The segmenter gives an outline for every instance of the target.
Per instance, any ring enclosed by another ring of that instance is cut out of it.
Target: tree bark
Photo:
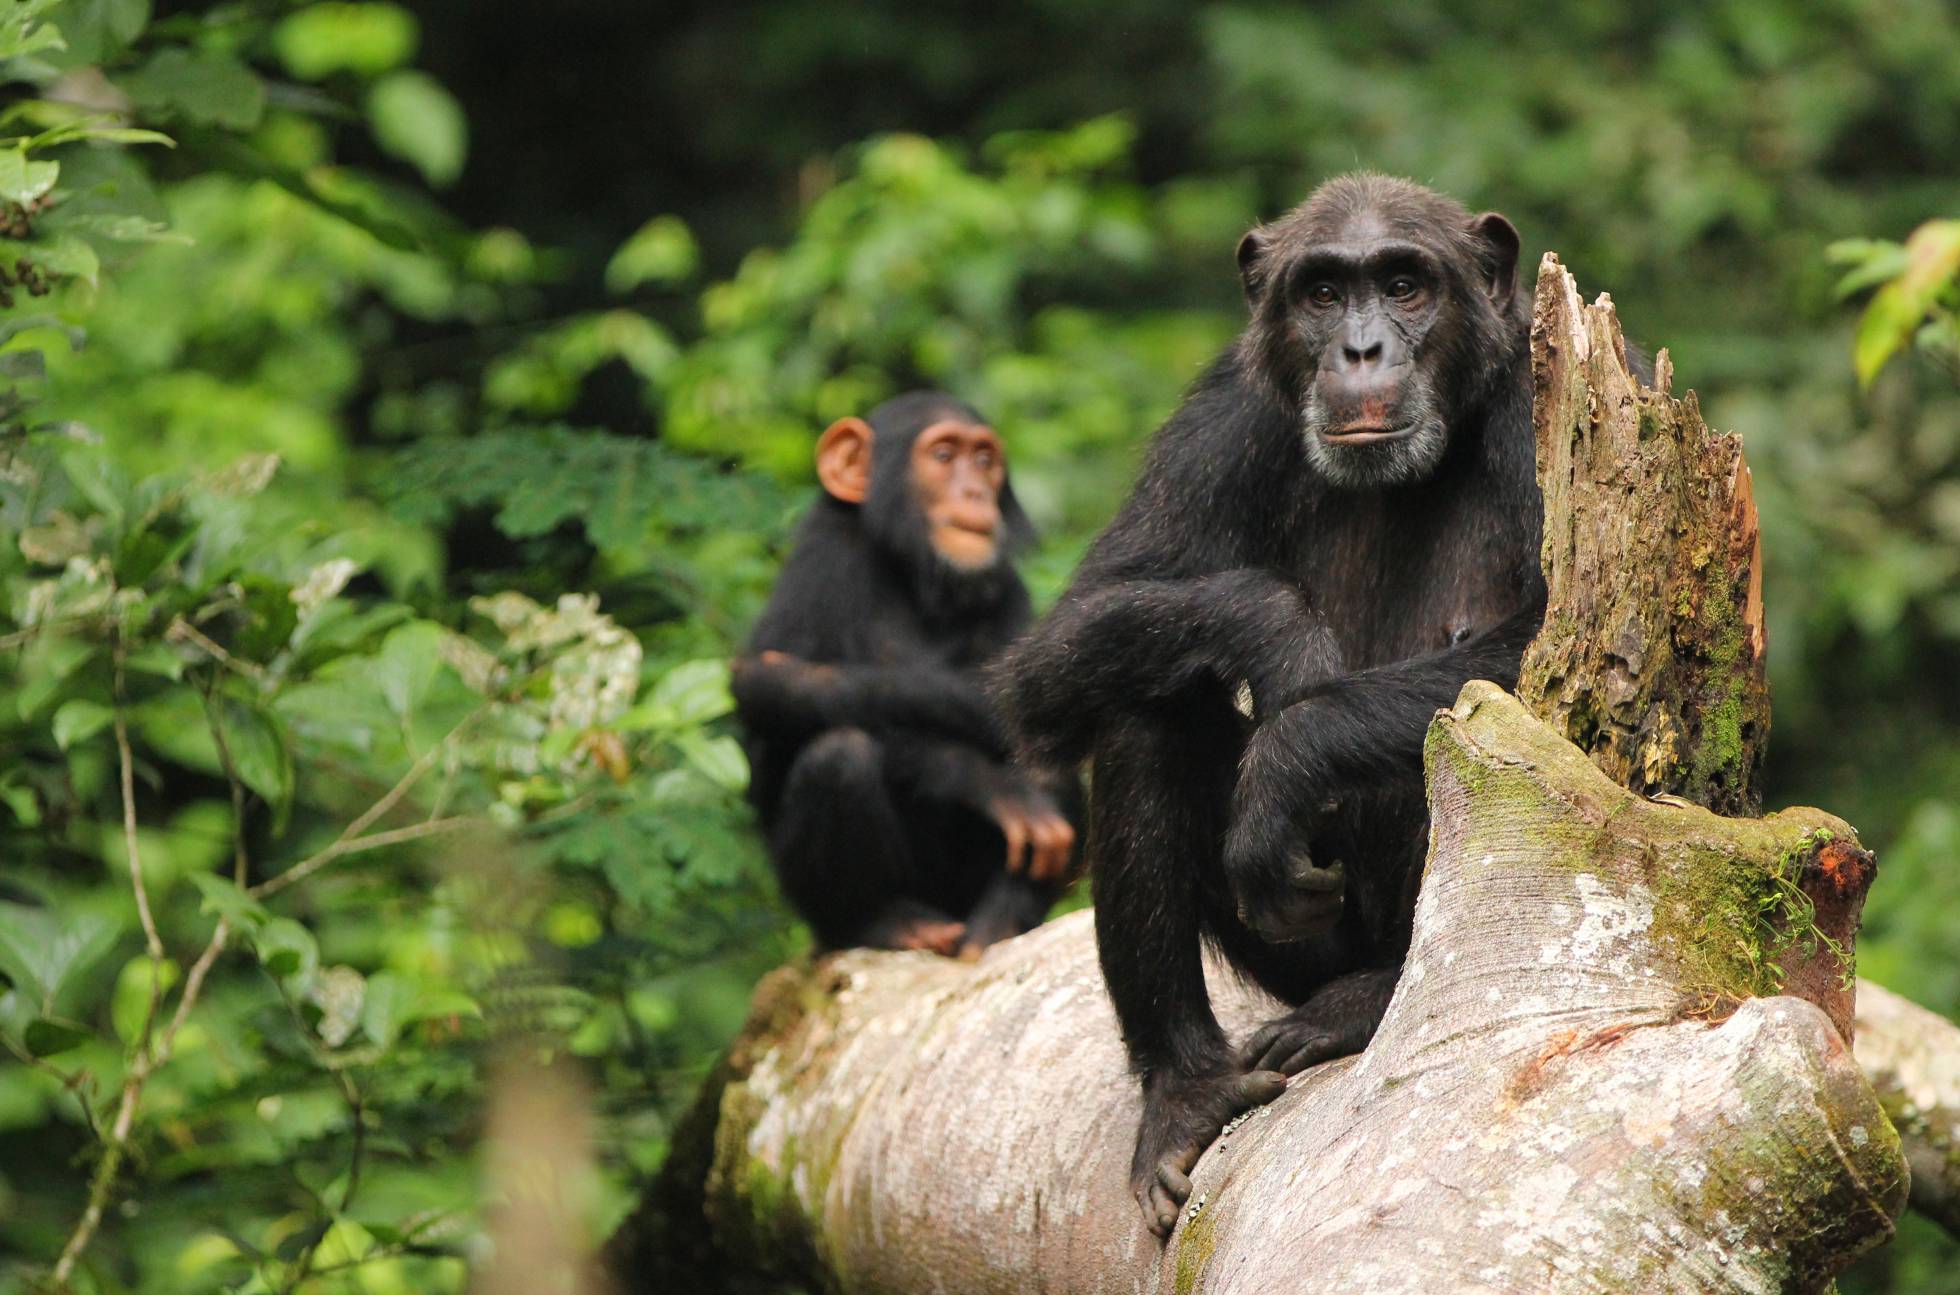
[[[1870,1080],[1902,1140],[1911,1171],[1911,1206],[1960,1238],[1960,1027],[1869,981],[1858,982],[1856,1058]]]
[[[1654,387],[1644,387],[1628,370],[1623,336],[1608,296],[1583,306],[1571,276],[1548,253],[1541,265],[1533,319],[1534,426],[1545,521],[1542,563],[1549,591],[1547,622],[1525,656],[1518,694],[1615,780],[1644,795],[1675,794],[1726,814],[1756,813],[1761,803],[1756,783],[1769,727],[1759,528],[1739,436],[1712,433],[1702,421],[1695,394],[1671,398],[1672,367],[1666,350],[1654,358]]]
[[[668,1164],[666,1252],[700,1276],[760,1267],[843,1292],[1598,1291],[1821,1291],[1852,1257],[1887,1238],[1908,1191],[1906,1159],[1947,1153],[1960,1091],[1954,1060],[1915,1050],[1904,1012],[1868,990],[1860,1051],[1910,1136],[1906,1148],[1851,1053],[1853,939],[1873,864],[1845,823],[1799,808],[1760,819],[1717,816],[1752,809],[1767,718],[1755,515],[1739,448],[1669,396],[1666,354],[1650,391],[1628,375],[1610,302],[1582,305],[1568,275],[1547,258],[1534,310],[1533,373],[1550,611],[1516,697],[1474,682],[1431,729],[1424,754],[1433,830],[1411,952],[1386,1020],[1365,1054],[1300,1075],[1279,1100],[1229,1128],[1196,1166],[1193,1200],[1165,1246],[1144,1231],[1126,1183],[1139,1100],[1097,967],[1090,917],[1078,913],[1000,946],[974,967],[920,954],[853,952],[776,972],[759,987],[751,1019]],[[1213,1003],[1235,1037],[1278,1009],[1213,967]]]

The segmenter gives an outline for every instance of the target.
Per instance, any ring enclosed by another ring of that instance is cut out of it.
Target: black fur
[[[1001,663],[995,675],[1016,742],[1036,761],[1094,760],[1090,861],[1104,974],[1146,1094],[1132,1181],[1152,1229],[1167,1233],[1187,1185],[1181,1178],[1225,1117],[1278,1091],[1276,1076],[1364,1047],[1384,1009],[1406,947],[1425,841],[1420,748],[1429,721],[1474,677],[1514,686],[1522,652],[1543,616],[1525,306],[1515,289],[1515,232],[1415,185],[1374,175],[1332,180],[1291,215],[1250,235],[1240,254],[1253,320],[1157,435],[1130,499],[1091,549],[1062,602]],[[1429,458],[1392,459],[1418,438],[1366,446],[1387,485],[1336,484],[1316,463],[1314,404],[1326,332],[1300,303],[1296,281],[1329,248],[1415,243],[1435,269],[1433,316],[1391,339],[1407,351],[1404,409],[1437,411],[1440,441]],[[1208,940],[1239,970],[1300,1009],[1264,1028],[1235,1058],[1212,1014],[1200,971],[1199,942]],[[1251,693],[1251,720],[1234,703],[1242,687]]]
[[[1028,596],[1007,555],[1032,533],[1008,486],[1000,492],[1003,541],[996,563],[980,571],[959,571],[932,551],[908,472],[911,443],[926,426],[949,415],[984,422],[972,409],[939,393],[917,393],[890,400],[867,417],[874,432],[870,488],[861,506],[821,494],[799,528],[794,546],[733,677],[751,770],[750,789],[784,893],[810,924],[821,946],[888,945],[908,921],[966,921],[969,948],[1017,933],[1041,921],[1057,887],[1006,872],[1004,839],[990,814],[1002,804],[1073,812],[1079,794],[1073,777],[1029,778],[1009,769],[1001,729],[979,682],[978,669],[1027,625]]]

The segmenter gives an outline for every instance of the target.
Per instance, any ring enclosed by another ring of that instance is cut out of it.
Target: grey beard
[[[1329,444],[1320,433],[1329,427],[1329,417],[1317,392],[1310,393],[1303,409],[1302,430],[1309,462],[1321,477],[1334,486],[1347,489],[1376,489],[1409,484],[1428,478],[1441,462],[1448,440],[1446,423],[1426,393],[1402,406],[1404,426],[1414,428],[1412,434],[1396,440],[1362,445]]]

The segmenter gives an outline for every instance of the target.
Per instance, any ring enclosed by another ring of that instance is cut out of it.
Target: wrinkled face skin
[[[1324,476],[1338,485],[1387,485],[1424,478],[1434,471],[1447,445],[1447,427],[1435,397],[1433,379],[1418,365],[1424,342],[1436,323],[1448,288],[1432,259],[1421,246],[1387,237],[1372,218],[1353,221],[1340,241],[1324,245],[1302,261],[1288,282],[1292,313],[1308,348],[1318,357],[1302,410],[1309,457]]]
[[[1422,480],[1434,473],[1449,446],[1451,414],[1481,400],[1495,366],[1514,346],[1505,322],[1512,303],[1517,237],[1507,220],[1493,214],[1476,217],[1426,191],[1416,198],[1377,176],[1359,183],[1335,182],[1282,221],[1248,234],[1238,254],[1255,320],[1246,335],[1257,370],[1299,419],[1309,459],[1323,480],[1343,489],[1385,488]]]
[[[934,422],[921,431],[911,447],[910,478],[932,549],[947,563],[960,571],[976,571],[991,566],[1000,558],[1002,517],[999,498],[1006,479],[1005,457],[998,437],[990,427],[952,419]]]

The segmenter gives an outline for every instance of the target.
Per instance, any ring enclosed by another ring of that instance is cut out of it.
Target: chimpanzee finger
[[[1057,817],[1046,817],[1036,820],[1034,830],[1035,844],[1029,873],[1034,880],[1048,882],[1058,877],[1064,869],[1071,839],[1065,821]]]
[[[1275,1024],[1269,1023],[1258,1028],[1242,1046],[1238,1054],[1241,1070],[1250,1071],[1275,1068],[1265,1063],[1278,1044],[1282,1030]]]
[[[1245,1060],[1244,1065],[1248,1071],[1274,1071],[1282,1073],[1290,1073],[1283,1064],[1284,1060],[1291,1055],[1293,1048],[1292,1041],[1282,1037],[1274,1037],[1268,1041],[1265,1047],[1256,1055]]]
[[[1008,872],[1018,874],[1024,869],[1024,856],[1028,842],[1025,824],[1017,814],[1010,811],[998,815],[998,823],[1005,839],[1006,854],[1005,867]]]

